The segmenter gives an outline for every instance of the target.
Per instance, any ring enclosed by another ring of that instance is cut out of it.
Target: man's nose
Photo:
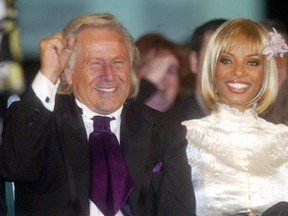
[[[114,73],[113,68],[111,64],[106,64],[108,63],[104,64],[103,65],[101,73],[101,79],[106,81],[110,81],[114,79]]]

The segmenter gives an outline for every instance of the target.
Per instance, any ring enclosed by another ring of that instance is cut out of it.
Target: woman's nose
[[[240,63],[236,63],[234,68],[233,73],[234,75],[240,78],[241,77],[245,76],[246,72],[245,71],[245,67],[244,65]]]

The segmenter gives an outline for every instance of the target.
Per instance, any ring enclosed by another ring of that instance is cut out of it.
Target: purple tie
[[[123,155],[121,151],[120,146],[114,133],[111,132],[110,127],[110,121],[115,118],[111,118],[102,116],[95,116],[91,119],[94,121],[94,130],[89,137],[90,159],[90,170],[91,168],[90,177],[90,198],[105,216],[114,216],[121,208],[132,191],[133,187],[133,183],[128,171],[126,164],[125,164]]]

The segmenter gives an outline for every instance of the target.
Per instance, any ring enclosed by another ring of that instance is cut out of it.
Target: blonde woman
[[[210,115],[198,120],[189,120],[182,123],[188,128],[187,136],[188,142],[187,153],[190,164],[193,168],[192,178],[196,196],[197,215],[204,216],[243,215],[286,215],[285,210],[287,203],[282,201],[288,200],[288,127],[281,124],[275,125],[259,117],[258,114],[266,110],[274,101],[278,90],[276,65],[273,56],[282,56],[287,50],[287,46],[276,31],[269,34],[262,25],[247,19],[233,19],[222,24],[213,35],[209,43],[204,60],[202,74],[202,93],[205,101],[212,110]]]

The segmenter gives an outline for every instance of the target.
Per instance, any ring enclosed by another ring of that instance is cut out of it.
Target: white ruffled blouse
[[[231,215],[243,212],[252,212],[260,214],[269,207],[278,202],[284,200],[288,201],[288,127],[281,124],[276,125],[265,120],[259,117],[253,109],[249,109],[242,113],[237,110],[222,104],[218,106],[218,111],[215,111],[210,115],[201,119],[189,120],[182,123],[188,128],[187,135],[188,142],[187,153],[189,162],[192,168],[192,178],[196,195],[197,211],[197,216],[220,216]]]

